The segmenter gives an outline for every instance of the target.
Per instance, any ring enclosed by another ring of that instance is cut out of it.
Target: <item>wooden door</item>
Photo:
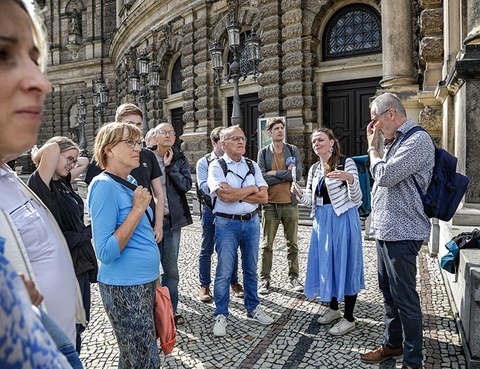
[[[339,140],[343,153],[347,156],[361,155],[366,154],[367,147],[366,132],[366,128],[370,120],[369,102],[371,97],[375,95],[376,91],[379,87],[380,78],[367,79],[351,81],[345,81],[325,84],[323,91],[323,106],[324,126],[332,129],[335,135]]]
[[[257,93],[240,96],[240,107],[243,121],[242,128],[247,138],[246,152],[245,156],[255,161],[257,160],[258,146],[258,129],[257,129],[259,114],[258,106],[260,101]],[[232,111],[232,100],[231,96],[228,100],[228,107],[229,127],[231,124],[230,119]]]

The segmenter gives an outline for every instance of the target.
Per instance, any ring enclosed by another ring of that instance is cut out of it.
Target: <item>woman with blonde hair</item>
[[[95,177],[90,184],[87,199],[87,207],[91,217],[94,245],[100,264],[98,276],[99,288],[105,310],[113,328],[119,348],[119,368],[160,368],[159,352],[156,342],[153,314],[156,284],[160,273],[160,255],[151,224],[153,213],[150,204],[151,196],[147,189],[137,185],[136,181],[129,173],[140,164],[140,155],[142,134],[139,128],[129,123],[108,123],[101,128],[96,137],[94,147],[94,159],[104,171]]]
[[[364,288],[364,282],[361,227],[357,208],[362,202],[362,193],[360,188],[356,166],[352,159],[344,157],[340,150],[340,145],[330,129],[326,128],[319,128],[312,133],[312,147],[319,160],[309,170],[306,188],[303,192],[298,185],[292,183],[292,191],[302,203],[312,208],[311,215],[314,219],[307,264],[305,288],[305,293],[308,298],[319,297],[322,302],[329,302],[329,307],[317,321],[324,325],[339,320],[329,331],[330,335],[338,336],[343,335],[355,329],[355,320],[353,314],[358,292]],[[338,305],[345,299],[345,311],[342,318]]]
[[[91,226],[86,227],[84,221],[84,201],[74,190],[72,186],[73,181],[85,170],[88,164],[88,159],[84,157],[79,157],[79,146],[69,138],[61,136],[51,137],[39,150],[35,146],[32,150],[32,159],[37,168],[29,178],[27,184],[40,198],[53,214],[68,244],[76,275],[80,288],[87,321],[90,321],[90,312],[91,300],[90,283],[96,282],[98,268],[95,254],[91,242]],[[81,342],[80,334],[86,329],[82,324],[76,324],[76,349],[80,354]]]

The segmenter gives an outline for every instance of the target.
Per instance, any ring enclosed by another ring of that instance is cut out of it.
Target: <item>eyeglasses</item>
[[[131,149],[135,148],[135,145],[139,145],[141,148],[142,144],[142,140],[126,139],[124,139],[120,141],[126,143],[128,147],[133,148]]]
[[[247,142],[247,138],[246,137],[238,136],[233,136],[235,137],[231,137],[224,139],[226,140],[230,140],[237,143],[241,141],[243,142]]]
[[[384,111],[384,112],[377,115],[375,117],[371,118],[371,123],[372,121],[375,125],[378,122],[379,118],[390,110],[393,110],[390,108]]]
[[[67,161],[67,165],[72,165],[76,166],[78,162],[78,160],[71,156],[67,156],[69,157],[66,157]]]
[[[162,131],[158,131],[158,135],[159,134],[163,136],[176,136],[176,135],[175,131],[171,130],[173,131],[160,130]]]

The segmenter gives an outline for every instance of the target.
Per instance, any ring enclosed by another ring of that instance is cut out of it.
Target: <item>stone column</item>
[[[412,7],[411,0],[386,0],[381,2],[382,32],[383,78],[380,83],[383,89],[398,86],[415,84],[414,74],[413,51]]]

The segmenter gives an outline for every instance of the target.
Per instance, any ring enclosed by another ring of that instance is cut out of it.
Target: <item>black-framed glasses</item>
[[[142,147],[142,140],[126,139],[124,139],[120,141],[123,142],[124,142],[128,145],[127,146],[133,149],[135,148],[135,145],[140,145],[138,146]]]
[[[176,136],[176,135],[175,131],[171,130],[172,131],[161,130],[157,132],[159,133],[157,134],[159,134],[163,136]]]
[[[243,142],[247,142],[247,138],[242,136],[234,136],[232,137],[227,138],[224,140],[230,140],[236,143],[237,143],[241,141]]]

